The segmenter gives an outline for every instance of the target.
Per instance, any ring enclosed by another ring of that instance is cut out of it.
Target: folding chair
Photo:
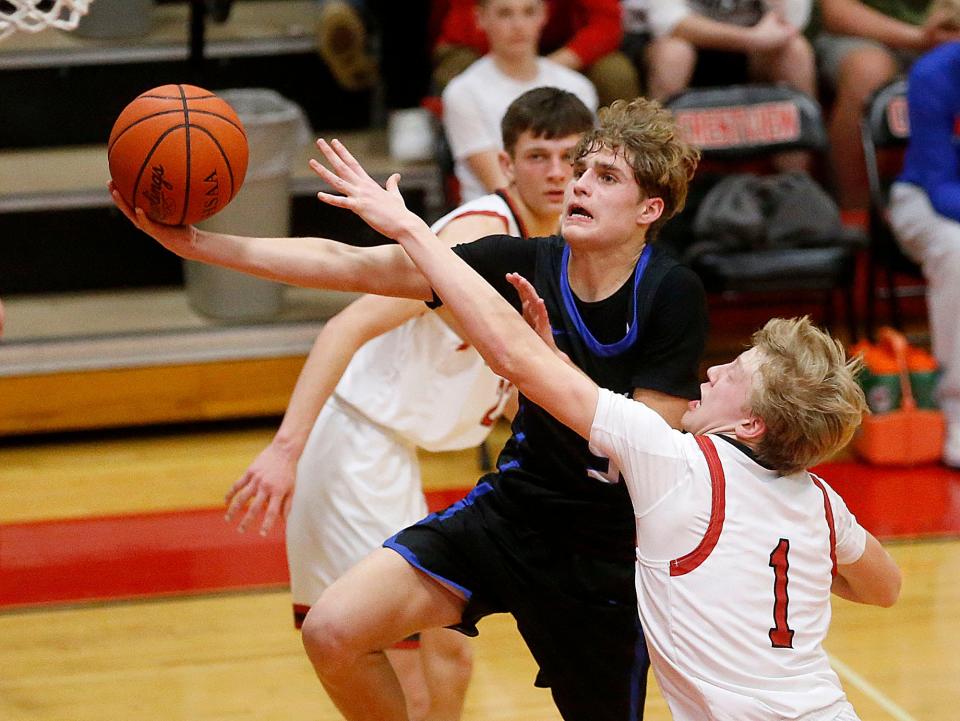
[[[820,107],[814,99],[801,92],[779,85],[735,85],[731,86],[687,90],[667,103],[686,139],[701,149],[703,161],[694,183],[704,182],[714,173],[749,172],[766,174],[776,171],[772,161],[778,153],[801,150],[809,152],[815,162],[823,164],[828,143]],[[850,340],[859,339],[859,326],[853,292],[857,251],[866,245],[866,239],[857,231],[841,227],[834,236],[823,238],[813,247],[773,247],[751,250],[705,252],[689,259],[690,266],[700,275],[713,303],[718,298],[739,303],[749,301],[782,304],[815,298],[824,304],[824,324],[833,325],[834,298],[839,297],[843,304]]]
[[[926,291],[921,268],[901,251],[888,220],[889,188],[902,168],[904,154],[910,134],[907,106],[907,79],[898,79],[878,90],[866,104],[861,120],[861,135],[870,193],[869,218],[870,247],[867,266],[865,321],[867,337],[873,340],[878,322],[878,306],[881,298],[886,298],[890,324],[902,331],[902,316],[899,299],[903,297],[922,295]],[[896,285],[897,275],[906,276],[917,282],[911,285]]]

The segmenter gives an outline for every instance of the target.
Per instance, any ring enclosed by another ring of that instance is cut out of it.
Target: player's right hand
[[[184,258],[191,259],[198,257],[197,240],[197,229],[193,226],[174,226],[157,223],[150,219],[141,208],[133,208],[122,198],[113,181],[109,181],[108,186],[113,201],[120,211],[138,228],[156,240],[167,249]]]
[[[224,498],[227,504],[225,519],[229,523],[246,508],[237,525],[238,532],[244,532],[262,513],[263,517],[259,531],[264,536],[271,530],[282,513],[284,518],[288,515],[295,483],[297,461],[272,442],[261,452],[244,473],[231,487]]]

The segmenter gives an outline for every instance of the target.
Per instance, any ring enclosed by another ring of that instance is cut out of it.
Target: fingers
[[[400,194],[399,187],[399,183],[402,176],[398,173],[394,173],[388,178],[385,186],[388,191],[399,196]]]
[[[326,140],[319,138],[316,144],[336,175],[348,182],[353,182],[366,174],[353,157],[339,141],[333,141],[336,147],[331,146]],[[341,153],[346,155],[341,158]]]
[[[233,493],[227,510],[224,518],[228,521],[232,520],[239,510],[242,509],[256,492],[256,484],[249,480]]]
[[[259,513],[265,499],[265,494],[261,488],[250,503],[245,514],[239,523],[237,527],[238,532],[244,533],[247,528],[254,520]]]
[[[332,142],[332,148],[336,151],[338,158],[358,176],[363,177],[368,175],[360,164],[341,141],[335,138]]]
[[[273,527],[280,513],[284,500],[281,496],[275,494],[270,497],[259,532],[261,536],[265,536]]]
[[[121,196],[114,183],[111,180],[108,185],[112,200],[117,207],[127,218],[132,223],[137,224],[137,218],[132,209]]]
[[[321,191],[317,193],[317,196],[320,201],[331,206],[352,210],[355,204],[354,200],[346,196],[332,194]]]

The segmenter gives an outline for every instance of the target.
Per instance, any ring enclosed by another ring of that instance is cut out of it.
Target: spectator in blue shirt
[[[939,46],[918,59],[909,73],[908,97],[910,138],[902,173],[891,189],[890,220],[898,240],[905,252],[921,265],[928,284],[928,302],[933,352],[943,372],[938,391],[939,403],[947,422],[947,437],[944,449],[944,463],[960,469],[960,322],[960,210],[960,46],[960,42],[951,42]]]

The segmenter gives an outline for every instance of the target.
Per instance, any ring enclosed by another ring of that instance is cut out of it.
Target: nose
[[[563,180],[571,173],[571,168],[570,163],[561,156],[554,156],[551,160],[548,170],[548,178],[552,180],[558,179]]]
[[[586,170],[578,177],[574,179],[573,186],[573,190],[575,194],[580,195],[587,194],[589,190],[589,177],[591,172],[590,170]]]
[[[707,369],[706,375],[709,381],[713,383],[720,369],[720,366],[712,366]]]

